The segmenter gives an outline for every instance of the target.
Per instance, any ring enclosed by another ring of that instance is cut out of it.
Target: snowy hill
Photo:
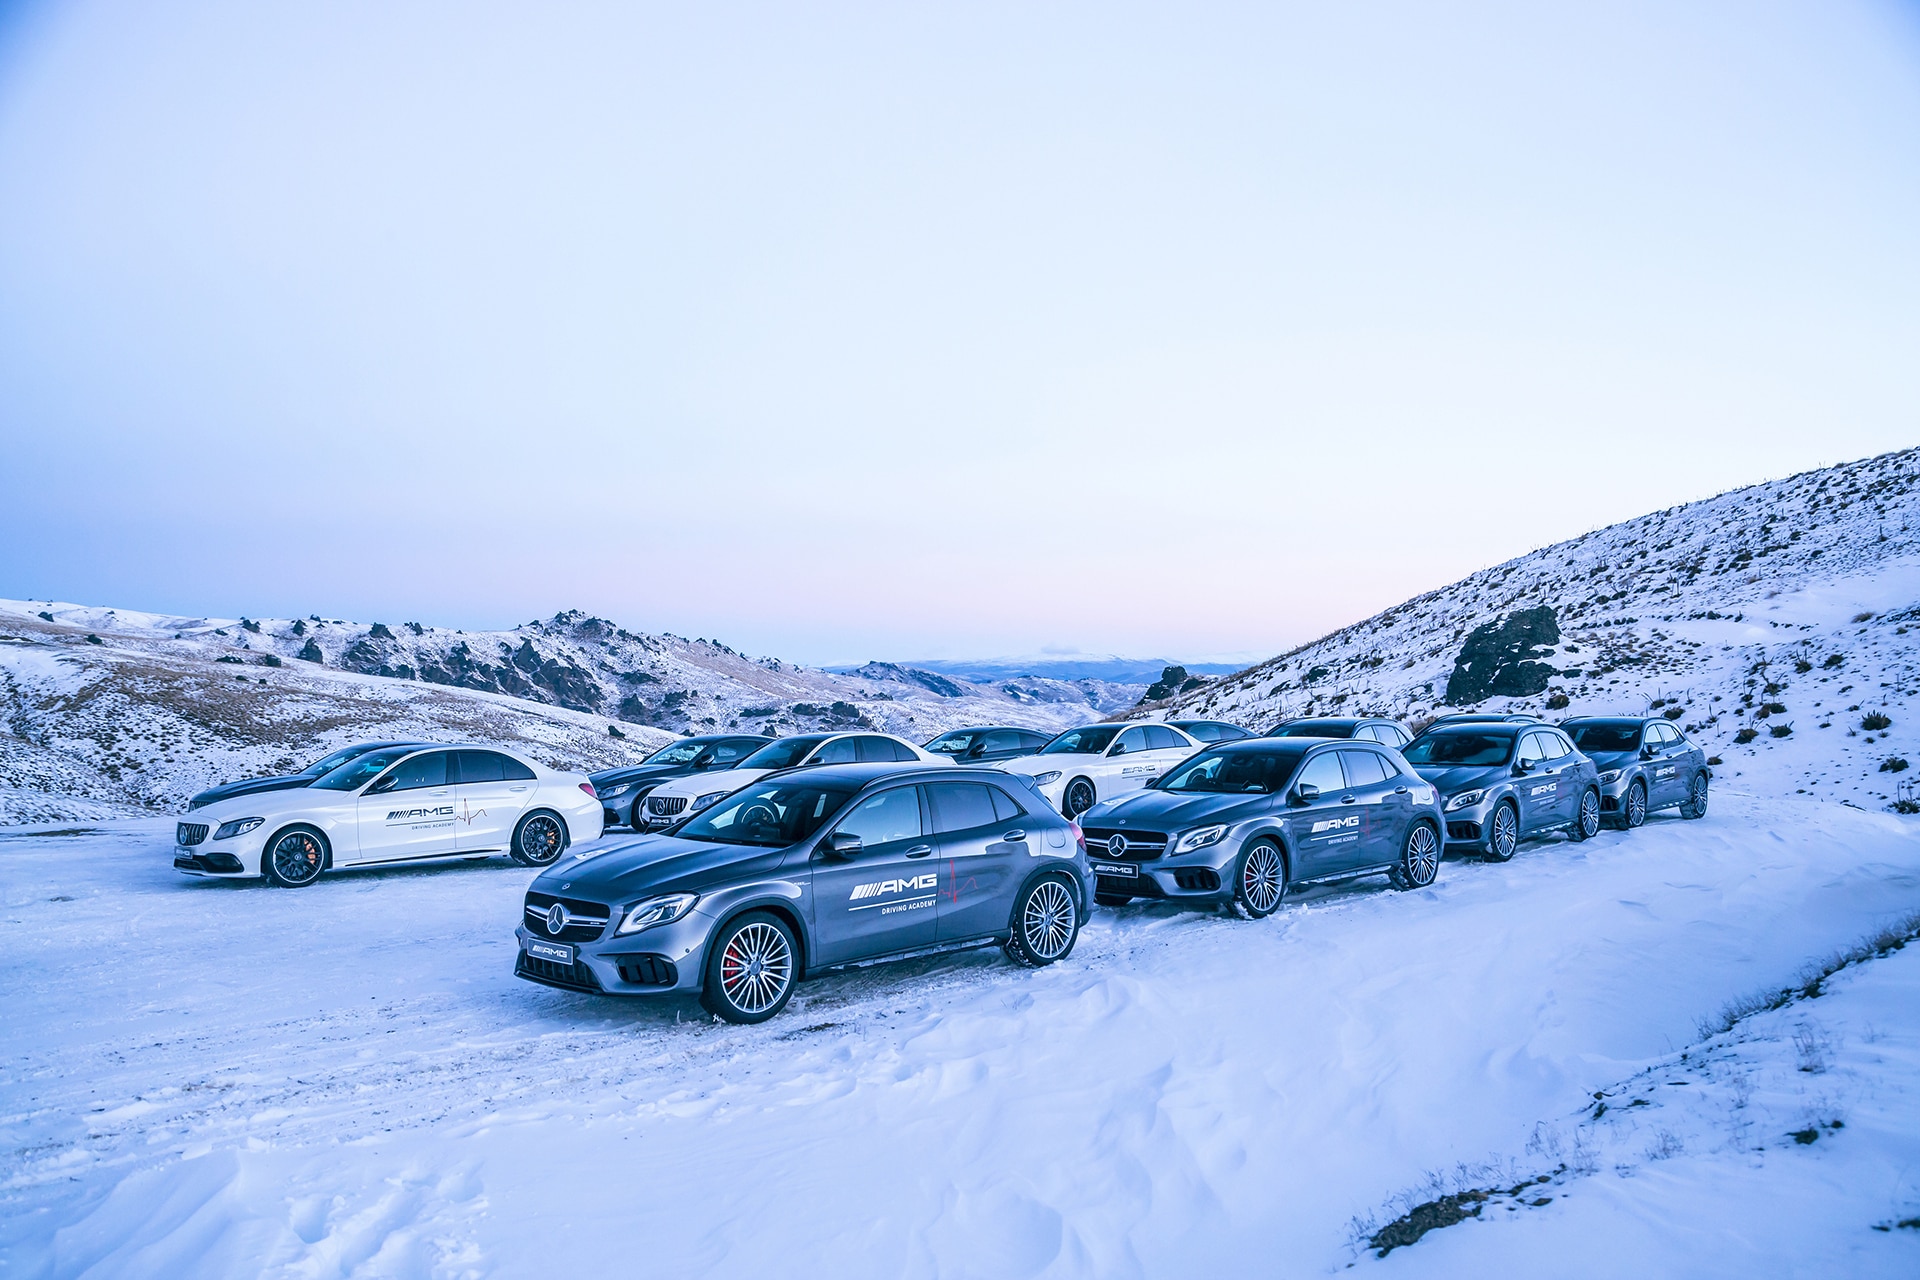
[[[503,632],[466,632],[411,623],[392,626],[339,621],[187,618],[60,603],[0,601],[0,823],[102,817],[130,806],[171,806],[216,781],[297,767],[347,741],[376,737],[466,738],[517,744],[555,766],[591,769],[637,759],[674,733],[734,729],[771,733],[871,726],[918,740],[963,723],[1010,723],[1050,730],[1085,722],[1138,701],[1140,686],[1025,679],[990,687],[881,663],[844,676],[743,655],[718,642],[631,633],[607,621],[571,612]]]
[[[1906,450],[1732,491],[1586,534],[1484,570],[1257,665],[1141,710],[1150,717],[1213,715],[1261,730],[1300,714],[1385,713],[1416,720],[1456,707],[1548,715],[1657,710],[1675,719],[1725,761],[1722,778],[1762,772],[1771,785],[1875,807],[1895,800],[1920,743],[1906,712],[1917,683],[1913,629],[1920,625],[1920,450]]]

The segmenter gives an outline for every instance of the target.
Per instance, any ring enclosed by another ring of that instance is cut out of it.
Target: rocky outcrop
[[[1513,612],[1500,621],[1480,625],[1468,636],[1447,683],[1445,701],[1454,706],[1469,705],[1493,696],[1526,697],[1545,691],[1556,670],[1540,660],[1562,638],[1554,608],[1545,605]]]

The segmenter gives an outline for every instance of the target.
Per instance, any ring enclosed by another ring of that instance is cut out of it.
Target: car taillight
[[[1086,842],[1084,833],[1078,823],[1070,821],[1070,828],[1077,847],[1080,854],[1084,856],[1087,852]]]
[[[591,798],[598,798],[597,793],[593,785],[589,782],[582,782],[579,786],[582,791]]]

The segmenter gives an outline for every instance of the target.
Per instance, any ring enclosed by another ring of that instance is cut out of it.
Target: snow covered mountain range
[[[1219,717],[1261,730],[1298,715],[1387,714],[1415,721],[1454,709],[1530,712],[1553,718],[1585,713],[1664,713],[1724,759],[1721,778],[1742,776],[1756,767],[1795,790],[1873,808],[1899,801],[1920,747],[1907,713],[1920,673],[1920,449],[1910,449],[1743,488],[1601,529],[1486,569],[1254,666],[1141,708],[1147,718]]]
[[[570,612],[502,632],[467,632],[418,624],[353,623],[334,619],[222,619],[178,617],[53,602],[0,601],[0,823],[101,817],[129,806],[173,806],[217,781],[295,768],[347,741],[389,737],[483,740],[514,744],[557,767],[591,769],[636,760],[676,733],[734,729],[770,734],[869,726],[918,740],[962,724],[1009,723],[1053,731],[1136,704],[1143,686],[1092,680],[1010,679],[987,685],[881,662],[842,675],[744,655],[716,641],[631,633],[605,620]]]

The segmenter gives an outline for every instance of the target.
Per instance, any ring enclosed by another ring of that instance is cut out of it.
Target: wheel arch
[[[283,835],[294,829],[307,829],[315,833],[321,841],[323,852],[322,873],[333,868],[334,860],[332,837],[321,824],[299,819],[282,821],[263,842],[259,856],[258,873],[263,878],[268,877],[267,861],[274,846]]]
[[[1263,840],[1273,844],[1280,850],[1286,882],[1290,885],[1295,882],[1294,871],[1295,853],[1283,828],[1277,825],[1265,826],[1252,830],[1241,843],[1240,850],[1233,861],[1237,863],[1239,859],[1244,857],[1254,844]]]
[[[1020,902],[1034,885],[1046,878],[1063,878],[1071,885],[1075,900],[1075,906],[1083,924],[1091,914],[1091,889],[1083,880],[1077,867],[1065,861],[1054,861],[1031,869],[1020,881],[1010,903],[1007,931],[1011,934],[1015,913]]]
[[[793,902],[781,896],[767,895],[749,898],[729,904],[708,933],[709,943],[743,915],[761,912],[779,917],[793,933],[800,954],[796,958],[796,980],[805,978],[810,957],[813,951],[811,933]],[[710,960],[710,954],[703,966]]]

